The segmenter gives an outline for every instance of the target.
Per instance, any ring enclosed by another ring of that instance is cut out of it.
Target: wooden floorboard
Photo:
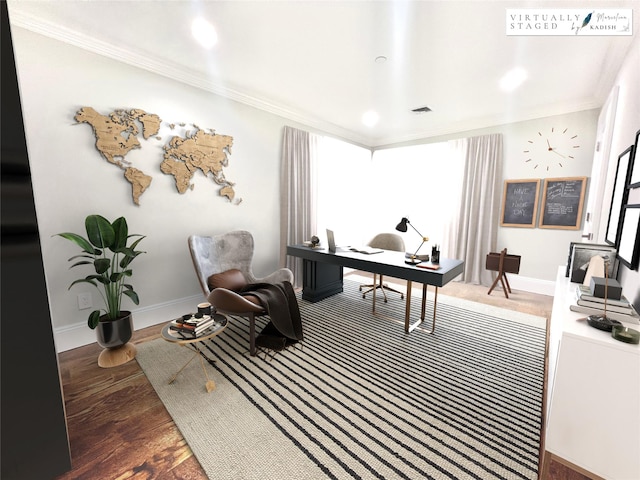
[[[65,402],[73,469],[57,480],[86,479],[176,479],[203,480],[207,478],[169,414],[135,360],[114,368],[102,369],[97,364],[97,358],[101,350],[97,343],[59,354],[59,359]],[[133,339],[134,344],[158,338],[161,324],[135,332]]]
[[[56,480],[134,479],[203,480],[207,477],[167,411],[135,360],[114,368],[103,369],[96,364],[101,348],[96,343],[58,354],[64,394],[73,469]],[[498,295],[488,298],[485,287],[466,286],[457,290],[447,285],[446,295],[457,295],[479,301],[496,304]],[[588,478],[554,461],[547,466],[548,474],[546,480],[588,480]],[[158,338],[162,324],[134,332],[132,342],[136,344]],[[530,293],[525,295],[520,306],[517,299],[503,302],[502,307],[527,311]],[[532,297],[537,309],[541,303],[550,311],[551,302],[547,296]]]

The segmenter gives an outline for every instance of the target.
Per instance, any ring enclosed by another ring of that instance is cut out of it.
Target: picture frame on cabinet
[[[632,144],[618,156],[618,162],[614,181],[612,197],[605,238],[605,242],[610,245],[618,246],[620,237],[621,217],[623,207],[627,202],[629,191],[627,187],[630,181],[634,160],[634,147]]]
[[[640,161],[636,162],[633,159],[638,156],[637,153],[638,148],[640,148],[640,130],[636,131],[635,139],[634,150],[632,159],[634,164],[632,169],[630,178],[629,183],[629,188],[640,188]]]
[[[575,242],[571,242],[567,262],[566,276],[569,277],[572,283],[583,283],[586,277],[587,271],[592,258],[598,256],[608,260],[608,270],[607,274],[609,278],[616,278],[618,266],[617,257],[617,252],[615,247],[607,244],[599,244]]]
[[[640,258],[640,204],[625,205],[621,217],[622,223],[618,253],[618,258],[621,263],[632,270],[638,269],[638,262]]]

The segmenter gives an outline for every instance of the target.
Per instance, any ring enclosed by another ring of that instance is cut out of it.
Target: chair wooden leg
[[[506,277],[503,272],[499,277],[502,285],[503,291],[506,298],[509,298],[508,293],[509,291],[510,293],[510,289],[507,289],[507,287],[505,284]]]
[[[256,350],[256,338],[255,315],[252,313],[250,313],[249,320],[249,335],[250,347],[249,351],[251,356],[256,356],[257,351]]]
[[[503,273],[505,283],[509,293],[512,293],[510,285],[508,281],[508,276],[507,278],[506,273]]]
[[[501,279],[501,274],[499,273],[497,277],[496,277],[487,294],[490,295],[493,290]]]

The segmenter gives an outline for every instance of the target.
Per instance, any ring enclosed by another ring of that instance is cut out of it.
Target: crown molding
[[[151,56],[140,54],[131,50],[118,47],[58,24],[52,23],[30,15],[26,15],[21,12],[17,12],[10,16],[11,25],[22,28],[47,37],[120,62],[132,66],[160,75],[246,105],[284,118],[352,141],[362,145],[367,145],[370,139],[356,133],[320,119],[309,114],[272,101],[245,93],[230,87],[218,85],[201,73],[174,63],[169,63],[164,60],[159,61]]]
[[[609,88],[615,80],[615,73],[611,72],[600,79],[598,97],[581,102],[563,104],[520,111],[517,116],[507,113],[474,118],[456,122],[439,125],[402,136],[372,135],[366,136],[325,121],[306,112],[263,98],[245,93],[233,88],[214,83],[201,72],[133,51],[115,46],[58,24],[52,23],[31,15],[17,11],[9,16],[12,25],[117,61],[200,89],[300,124],[320,132],[331,134],[370,149],[402,143],[413,142],[439,136],[443,136],[502,125],[597,108],[601,107],[604,101],[600,97],[606,98]],[[616,59],[612,58],[610,62],[615,63]]]
[[[384,136],[369,140],[373,149],[390,147],[395,144],[403,144],[427,139],[455,134],[463,134],[471,131],[491,128],[509,124],[533,120],[601,108],[602,103],[595,99],[590,99],[578,102],[557,104],[552,107],[548,106],[519,111],[518,115],[506,114],[498,114],[489,116],[477,117],[422,130],[413,134],[401,136]]]

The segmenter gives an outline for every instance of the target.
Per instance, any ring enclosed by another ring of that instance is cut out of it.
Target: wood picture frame
[[[587,184],[587,177],[562,177],[560,178],[549,178],[544,180],[543,194],[541,208],[539,215],[539,227],[543,228],[573,230],[581,229],[582,215]]]
[[[627,267],[633,270],[637,270],[640,257],[640,204],[635,204],[631,205],[626,205],[623,210],[622,217],[622,224],[618,254],[619,261]]]
[[[628,187],[630,181],[634,157],[634,147],[630,146],[623,152],[619,156],[613,188],[612,197],[605,237],[605,242],[610,245],[618,245],[620,237],[620,228],[622,225],[620,221],[623,207],[627,202],[629,192]]]
[[[635,137],[635,142],[633,147],[632,160],[633,165],[631,171],[629,182],[629,188],[640,188],[640,161],[635,162],[635,158],[638,154],[637,153],[639,147],[640,149],[640,130],[637,130]]]
[[[521,180],[505,180],[504,185],[502,205],[501,226],[508,227],[516,227],[531,228],[535,227],[540,185],[540,179],[523,179]]]

